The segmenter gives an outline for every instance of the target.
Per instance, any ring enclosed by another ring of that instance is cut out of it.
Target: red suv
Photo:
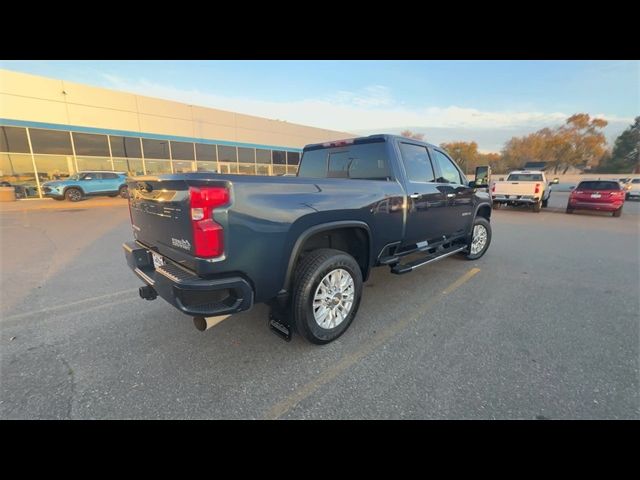
[[[566,209],[566,213],[572,213],[576,209],[597,210],[612,212],[614,217],[620,217],[625,198],[625,192],[617,181],[596,180],[598,181],[583,181],[571,192]]]

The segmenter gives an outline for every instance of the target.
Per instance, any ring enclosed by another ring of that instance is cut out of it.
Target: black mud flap
[[[288,316],[285,311],[278,307],[272,306],[269,312],[269,329],[275,334],[287,342],[291,341],[293,330],[290,324]]]

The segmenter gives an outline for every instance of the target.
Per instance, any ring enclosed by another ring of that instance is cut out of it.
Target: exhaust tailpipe
[[[205,317],[194,317],[193,319],[196,329],[200,331],[204,331],[216,325],[232,315],[221,315],[223,316]]]

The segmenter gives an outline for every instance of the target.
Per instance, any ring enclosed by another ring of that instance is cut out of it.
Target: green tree
[[[603,158],[598,169],[600,172],[615,173],[640,173],[640,116],[637,116],[632,124],[616,138],[612,152]]]

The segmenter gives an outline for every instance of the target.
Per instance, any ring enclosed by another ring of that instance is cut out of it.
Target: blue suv
[[[109,196],[114,197],[119,195],[124,198],[128,196],[126,180],[128,175],[124,172],[100,171],[81,171],[63,180],[59,180],[49,181],[42,184],[42,190],[45,197],[49,197],[58,200],[64,200],[65,198],[70,201],[75,202],[82,200],[85,196]]]

